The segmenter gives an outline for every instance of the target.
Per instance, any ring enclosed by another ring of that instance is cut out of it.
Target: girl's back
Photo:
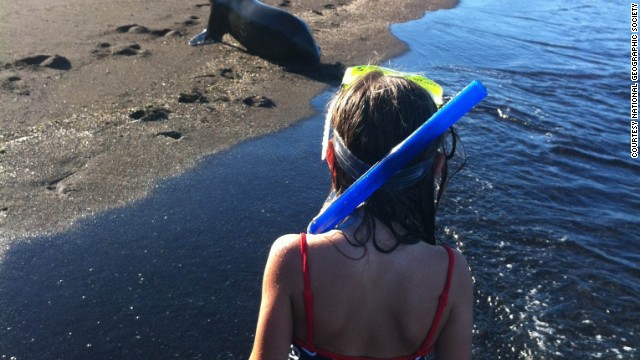
[[[421,242],[400,247],[388,254],[377,251],[370,242],[361,248],[350,245],[343,232],[334,231],[324,235],[307,235],[307,257],[313,301],[313,340],[317,348],[344,355],[359,356],[394,357],[413,354],[422,346],[432,326],[440,297],[446,285],[449,262],[449,256],[444,246],[436,246]],[[291,277],[291,287],[298,290],[291,294],[294,319],[294,336],[304,342],[310,342],[307,338],[307,319],[303,294],[304,285],[303,280],[302,259],[300,255],[297,274]],[[391,244],[391,232],[378,228],[376,236],[383,244],[387,238]],[[434,337],[435,340],[447,320],[449,312],[446,307]],[[455,256],[462,259],[456,268],[466,265],[461,256]],[[457,291],[453,281],[451,292]],[[299,242],[294,236],[290,241]]]

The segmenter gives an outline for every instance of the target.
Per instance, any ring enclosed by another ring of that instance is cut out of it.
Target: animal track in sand
[[[95,49],[90,52],[95,56],[99,58],[102,58],[111,55],[111,44],[106,42],[103,42],[96,45]]]
[[[127,45],[121,46],[113,46],[109,43],[104,42],[97,45],[94,50],[91,51],[92,54],[98,58],[103,58],[109,56],[130,56],[141,55],[145,56],[150,54],[150,52],[146,50],[142,50],[142,48],[139,44],[135,43]]]
[[[220,76],[221,76],[228,79],[235,79],[236,77],[235,73],[234,73],[233,69],[229,68],[224,68],[220,70]]]
[[[178,102],[181,103],[197,103],[195,102],[204,103],[209,103],[208,98],[203,95],[198,89],[194,89],[191,94],[184,93],[180,93],[178,98]]]
[[[48,55],[43,54],[25,57],[17,60],[11,63],[0,63],[0,89],[9,91],[18,95],[27,96],[32,94],[28,84],[32,84],[34,79],[40,77],[51,79],[53,76],[45,71],[49,69],[61,71],[67,71],[72,68],[72,64],[66,57],[59,55]]]
[[[170,138],[175,140],[179,140],[183,138],[183,134],[177,131],[163,131],[165,132],[160,132],[155,135],[157,136],[161,136]]]
[[[128,45],[122,46],[112,49],[112,55],[118,56],[119,55],[127,56],[131,56],[138,55],[139,54],[141,49],[142,49],[140,45],[136,43]]]
[[[15,73],[11,72],[5,73],[1,73],[0,71],[0,87],[3,89],[7,90],[14,91],[19,89],[22,78]]]
[[[142,47],[137,43],[126,45],[117,45],[107,42],[101,42],[90,52],[98,58],[102,58],[113,55],[117,56],[121,55],[126,56],[130,56],[141,55],[145,56],[151,53],[147,50],[142,50]],[[182,35],[179,31],[167,28],[159,29],[152,29],[134,23],[116,27],[112,32],[119,34],[132,34],[149,36],[152,38],[166,38],[177,37]],[[195,21],[198,17],[192,16],[189,21]]]
[[[182,25],[187,26],[191,26],[200,24],[199,17],[194,15],[193,15],[189,17],[189,19],[183,22]]]
[[[135,121],[145,122],[160,121],[167,120],[170,112],[169,110],[162,108],[149,106],[144,109],[138,109],[133,111],[129,114],[129,118]]]
[[[14,66],[19,67],[26,67],[30,66],[39,67],[44,67],[53,69],[58,70],[70,70],[72,67],[71,62],[65,57],[58,55],[37,55],[33,56],[27,57],[14,61]]]
[[[74,172],[70,172],[72,173],[67,173],[62,176],[55,179],[50,180],[45,183],[45,188],[50,191],[59,196],[65,196],[74,191],[78,190],[74,182],[66,181],[76,173]]]
[[[276,107],[276,104],[270,99],[264,96],[259,96],[255,95],[246,98],[241,101],[247,106],[256,107],[271,108]]]
[[[144,26],[136,24],[128,24],[130,25],[125,25],[117,27],[115,31],[119,33],[147,34],[149,34],[155,37],[163,37],[175,30],[166,28],[162,29],[150,29]]]

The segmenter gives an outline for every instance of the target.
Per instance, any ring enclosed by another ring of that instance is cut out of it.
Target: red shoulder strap
[[[306,234],[301,232],[300,250],[301,250],[303,270],[304,282],[304,288],[303,292],[305,304],[306,319],[307,325],[307,336],[306,343],[312,347],[315,347],[313,339],[313,298],[311,290],[309,270],[308,269],[308,262],[307,249]]]
[[[418,353],[420,355],[425,354],[431,352],[431,343],[434,336],[437,330],[442,316],[445,308],[448,302],[448,295],[450,287],[452,275],[454,269],[455,259],[453,251],[446,245],[443,245],[448,254],[449,259],[447,275],[447,279],[443,290],[440,296],[437,310],[432,324],[426,339]]]

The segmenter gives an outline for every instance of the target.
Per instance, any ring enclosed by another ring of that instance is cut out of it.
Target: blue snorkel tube
[[[480,81],[476,80],[471,83],[403,141],[391,150],[384,158],[374,165],[357,180],[322,212],[313,219],[308,227],[307,232],[311,234],[323,233],[334,228],[348,216],[386,181],[413,159],[431,143],[487,96],[487,90]]]

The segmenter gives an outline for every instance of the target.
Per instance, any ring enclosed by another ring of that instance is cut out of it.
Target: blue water
[[[411,51],[385,65],[424,72],[442,84],[450,97],[473,79],[483,80],[491,95],[458,125],[469,157],[464,170],[453,179],[438,217],[443,239],[462,248],[474,272],[476,294],[474,352],[475,359],[640,358],[640,250],[638,216],[640,163],[629,157],[629,4],[590,0],[539,0],[524,2],[501,0],[463,1],[457,8],[429,13],[418,21],[392,26],[393,33],[410,45]],[[118,358],[245,359],[250,349],[259,303],[260,279],[269,245],[279,234],[302,231],[318,209],[329,186],[326,168],[319,160],[322,116],[318,116],[271,136],[244,143],[223,154],[212,157],[191,173],[159,183],[151,196],[124,209],[113,210],[84,221],[66,234],[16,241],[0,262],[0,357],[22,359],[97,359]],[[326,93],[313,101],[320,110],[326,101]]]
[[[440,217],[451,237],[465,250],[476,278],[475,358],[639,358],[640,335],[640,251],[638,210],[640,206],[640,162],[629,158],[629,5],[621,2],[595,1],[544,1],[466,0],[456,10],[435,12],[416,22],[391,27],[395,35],[409,43],[413,50],[393,62],[398,67],[425,71],[452,92],[478,77],[490,90],[490,96],[475,113],[458,125],[469,156],[467,166],[450,188],[450,199]]]

